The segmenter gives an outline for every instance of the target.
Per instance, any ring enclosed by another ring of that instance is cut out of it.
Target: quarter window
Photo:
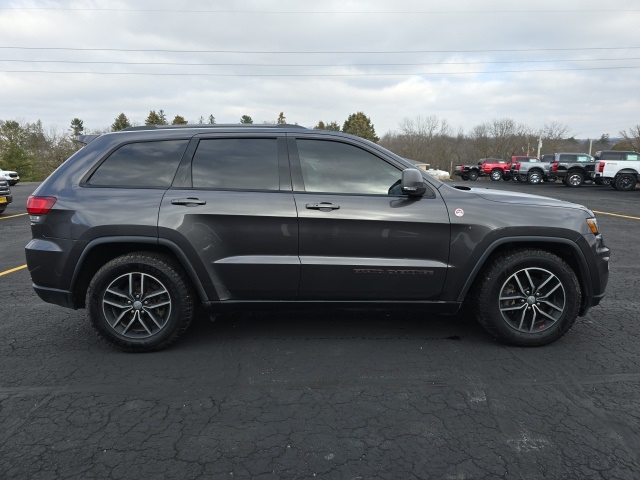
[[[172,140],[168,141],[145,142],[125,144],[114,152],[104,161],[100,165],[88,180],[88,184],[99,186],[154,187],[169,187],[172,182],[182,155],[188,144],[188,140]]]
[[[257,139],[243,138],[241,139],[205,139],[200,141],[193,159],[192,168],[192,177],[193,187],[200,188],[241,189],[256,190],[279,190],[278,153],[277,139]]]
[[[318,140],[306,140],[298,139],[297,144],[305,191],[310,192],[353,194],[366,194],[395,195],[400,194],[399,183],[401,176],[401,171],[380,158],[358,147],[341,142]]]

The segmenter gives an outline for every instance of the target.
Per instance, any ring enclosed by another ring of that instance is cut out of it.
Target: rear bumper
[[[34,290],[39,297],[41,299],[46,302],[68,308],[76,309],[77,308],[73,305],[71,292],[65,290],[61,290],[45,287],[40,286],[33,284]]]

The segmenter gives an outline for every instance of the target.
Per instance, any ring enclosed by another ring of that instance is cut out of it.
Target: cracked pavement
[[[611,277],[604,302],[578,321],[568,334],[547,348],[513,348],[496,343],[469,317],[425,316],[415,311],[303,311],[245,312],[218,317],[214,323],[200,318],[177,344],[164,352],[131,355],[114,350],[95,336],[84,313],[42,303],[32,289],[27,269],[0,276],[0,479],[136,479],[140,478],[363,479],[634,479],[640,477],[640,328],[638,220],[597,216],[606,242],[612,249]],[[568,199],[597,210],[638,216],[638,192],[619,192],[603,187],[568,188],[559,184],[535,186],[477,181],[477,186],[506,188]],[[30,237],[27,215],[0,221],[3,243],[0,272],[24,264],[23,248]],[[24,201],[35,185],[22,183],[12,189],[16,200],[1,217],[24,212]]]

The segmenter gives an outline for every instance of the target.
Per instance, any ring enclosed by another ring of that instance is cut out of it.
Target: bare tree
[[[636,126],[631,127],[627,130],[620,131],[620,134],[631,147],[635,151],[640,151],[640,124],[634,125]]]

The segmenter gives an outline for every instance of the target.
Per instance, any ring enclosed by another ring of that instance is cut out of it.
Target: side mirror
[[[409,168],[402,171],[401,184],[401,189],[403,194],[411,196],[423,196],[427,190],[421,172],[417,169],[413,168]]]

